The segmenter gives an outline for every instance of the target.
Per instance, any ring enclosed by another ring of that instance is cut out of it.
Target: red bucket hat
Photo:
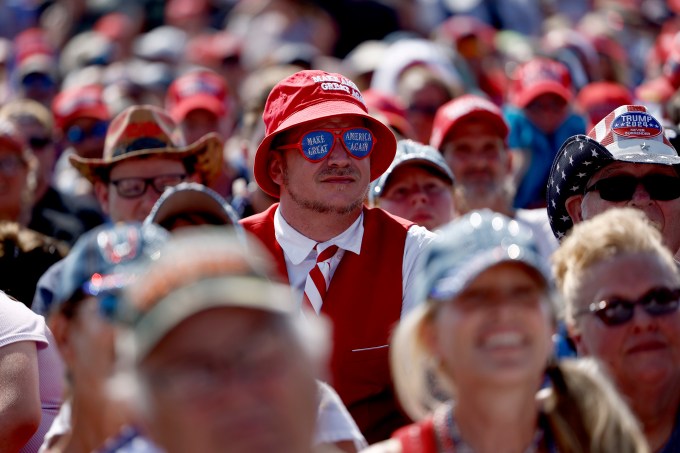
[[[274,182],[269,175],[267,165],[272,142],[276,135],[295,126],[319,119],[335,117],[342,115],[357,116],[365,119],[371,131],[375,134],[378,145],[370,157],[371,166],[370,177],[371,181],[377,179],[390,165],[396,153],[396,138],[388,127],[368,113],[367,107],[357,86],[344,75],[317,70],[302,70],[280,81],[271,91],[266,102],[263,115],[265,126],[265,137],[257,149],[254,166],[254,175],[257,183],[263,191],[274,197],[279,197],[279,185]]]
[[[74,155],[69,158],[72,165],[85,177],[93,183],[100,178],[100,172],[108,169],[122,160],[154,155],[175,159],[183,159],[190,156],[197,156],[196,170],[206,185],[217,177],[222,166],[222,142],[217,133],[210,133],[191,144],[187,145],[181,131],[165,111],[153,105],[135,105],[124,110],[113,119],[107,132],[102,158],[84,158]]]

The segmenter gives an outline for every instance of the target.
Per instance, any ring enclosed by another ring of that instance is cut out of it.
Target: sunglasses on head
[[[629,175],[625,175],[615,176],[599,180],[591,186],[585,189],[585,192],[598,191],[603,200],[615,202],[627,201],[631,200],[639,184],[642,184],[651,199],[665,201],[676,199],[680,197],[680,178],[675,176],[658,174],[649,174],[639,178]]]
[[[358,127],[350,127],[346,128],[330,128],[318,129],[308,132],[303,135],[298,143],[283,145],[276,147],[279,149],[298,149],[307,160],[314,163],[320,162],[329,156],[335,144],[336,139],[339,139],[348,153],[355,159],[362,159],[368,157],[374,148],[377,140],[373,133],[368,128]]]
[[[108,127],[108,123],[104,121],[98,121],[88,129],[75,125],[70,127],[66,132],[67,139],[72,143],[80,143],[90,137],[94,137],[101,138],[105,137]]]
[[[659,287],[652,289],[637,300],[632,301],[620,298],[614,298],[593,303],[587,307],[580,310],[576,311],[575,316],[580,316],[586,314],[592,314],[598,317],[606,326],[616,326],[624,324],[632,319],[636,305],[640,305],[649,316],[663,316],[676,312],[680,304],[680,289],[672,289],[664,287]]]

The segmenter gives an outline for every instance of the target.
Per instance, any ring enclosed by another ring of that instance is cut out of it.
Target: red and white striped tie
[[[328,286],[330,282],[330,260],[336,253],[338,249],[337,245],[332,245],[318,254],[316,263],[309,273],[305,285],[303,300],[303,308],[306,310],[311,310],[315,313],[318,313],[325,298]]]

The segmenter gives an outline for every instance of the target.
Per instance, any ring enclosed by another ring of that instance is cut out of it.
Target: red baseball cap
[[[453,99],[439,107],[435,115],[432,132],[430,140],[430,145],[438,149],[440,149],[450,131],[463,120],[474,119],[487,123],[493,126],[494,130],[498,131],[498,135],[505,141],[509,132],[509,128],[500,109],[497,105],[485,98],[477,95],[467,94]]]
[[[210,70],[200,69],[184,74],[172,82],[168,89],[165,103],[166,109],[170,114],[175,122],[181,123],[190,111],[198,109],[203,109],[211,112],[218,117],[224,116],[228,111],[228,101],[229,91],[226,80],[218,74]]]
[[[64,131],[76,118],[92,118],[104,121],[110,120],[111,116],[108,107],[103,99],[103,87],[97,84],[84,86],[75,86],[62,91],[56,96],[52,104],[52,109],[57,127]]]
[[[265,126],[265,135],[256,152],[254,167],[254,174],[256,181],[262,190],[273,197],[279,198],[279,186],[270,177],[267,166],[272,142],[277,134],[302,124],[316,120],[344,115],[364,118],[368,126],[375,135],[378,145],[370,157],[371,166],[370,177],[371,181],[377,179],[390,165],[396,153],[396,139],[392,131],[384,124],[369,114],[361,93],[354,83],[343,75],[319,70],[304,70],[295,73],[276,84],[267,98],[263,114]]]
[[[579,92],[575,100],[576,105],[586,115],[588,122],[587,131],[591,128],[612,111],[619,106],[624,105],[632,105],[634,100],[631,91],[625,86],[617,82],[605,81],[597,81],[586,84]]]
[[[537,57],[527,62],[520,66],[510,87],[509,101],[520,108],[524,108],[530,103],[539,96],[545,94],[549,93],[558,95],[567,102],[571,102],[573,97],[571,77],[567,66],[558,61],[543,57]]]

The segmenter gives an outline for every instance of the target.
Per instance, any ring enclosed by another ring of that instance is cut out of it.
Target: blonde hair
[[[645,438],[635,417],[616,391],[610,379],[594,359],[580,358],[547,364],[546,373],[551,381],[551,386],[537,392],[537,399],[547,418],[550,429],[559,451],[577,453],[597,452],[644,453],[649,451]],[[456,398],[455,383],[445,375],[425,342],[424,330],[436,315],[438,302],[428,301],[417,306],[398,325],[393,334],[390,351],[390,365],[396,393],[404,410],[413,420],[422,420],[431,414],[438,406]]]
[[[587,358],[565,359],[558,364],[551,364],[546,371],[551,380],[552,386],[538,392],[538,397],[547,419],[559,451],[578,453],[606,453],[610,452],[627,453],[641,453],[650,451],[647,442],[637,420],[628,406],[617,392],[612,381],[605,373],[604,369],[595,359]]]
[[[666,265],[675,272],[676,266],[672,252],[664,245],[662,236],[659,230],[655,228],[644,213],[637,209],[627,207],[623,208],[612,208],[590,219],[575,225],[571,231],[551,257],[556,284],[565,301],[565,316],[567,324],[573,325],[574,321],[573,313],[578,299],[582,278],[589,268],[598,263],[616,256],[638,253],[656,255]]]

